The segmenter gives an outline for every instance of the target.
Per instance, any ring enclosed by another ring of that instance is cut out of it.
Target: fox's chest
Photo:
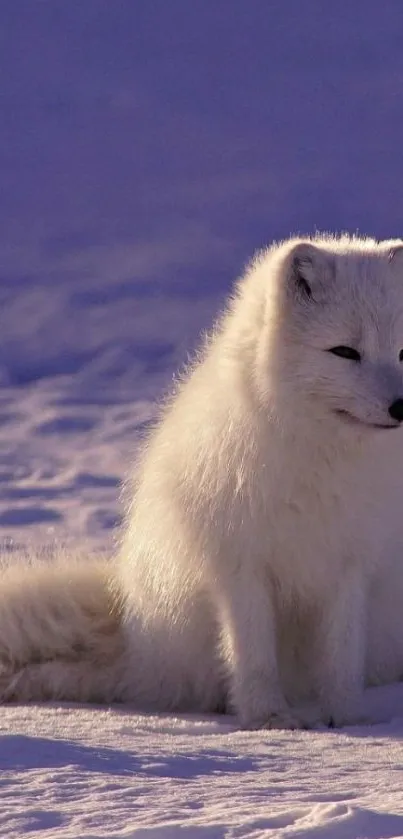
[[[335,474],[328,483],[318,482],[313,486],[307,486],[303,480],[295,480],[294,492],[289,485],[282,495],[281,488],[267,506],[265,552],[269,563],[279,569],[279,573],[311,581],[312,585],[322,587],[329,584],[352,563],[361,567],[364,573],[371,574],[379,565],[388,533],[392,529],[396,514],[390,503],[390,484],[384,482],[382,473],[373,479],[368,473],[350,476],[348,474],[337,482]]]

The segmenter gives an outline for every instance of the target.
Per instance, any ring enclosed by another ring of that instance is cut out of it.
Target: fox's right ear
[[[301,300],[307,301],[312,299],[314,301],[320,299],[324,284],[325,276],[329,268],[327,256],[323,250],[308,242],[301,242],[293,246],[287,257],[287,267],[288,283],[291,294]]]

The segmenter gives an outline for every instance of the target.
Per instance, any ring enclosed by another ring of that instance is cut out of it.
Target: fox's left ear
[[[391,248],[388,253],[388,261],[399,264],[403,266],[403,242],[398,243]]]
[[[289,285],[291,293],[299,299],[308,301],[309,299],[318,300],[322,297],[327,277],[332,268],[330,255],[326,253],[323,249],[317,247],[310,242],[301,242],[293,246],[288,255],[288,272]]]

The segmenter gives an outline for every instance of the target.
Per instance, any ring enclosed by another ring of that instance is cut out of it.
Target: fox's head
[[[380,242],[343,236],[339,239],[321,238],[310,240],[293,240],[272,250],[257,265],[258,272],[266,273],[269,289],[264,321],[259,342],[256,379],[263,399],[277,394],[282,406],[281,412],[293,412],[293,422],[313,413],[324,422],[331,419],[341,424],[375,430],[403,428],[403,241]]]

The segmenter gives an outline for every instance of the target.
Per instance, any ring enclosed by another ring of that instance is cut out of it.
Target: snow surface
[[[138,839],[174,839],[184,837],[205,839],[280,837],[327,837],[342,839],[403,836],[403,823],[401,721],[366,729],[352,728],[343,732],[240,732],[231,724],[206,717],[142,716],[128,709],[72,708],[65,706],[5,707],[1,727],[0,835],[18,837],[27,834],[92,839],[96,837],[134,837]],[[402,692],[400,686],[373,691],[388,711],[401,704]]]
[[[231,283],[256,248],[292,232],[349,229],[382,237],[402,234],[403,14],[401,0],[324,3],[319,0],[127,0],[2,0],[0,34],[0,541],[16,562],[21,550],[66,541],[112,552],[122,507],[119,489],[139,441],[155,411],[155,403],[216,311]],[[374,725],[340,731],[239,733],[232,719],[141,715],[130,709],[54,706],[2,707],[0,750],[0,836],[161,839],[243,837],[403,837],[403,685],[368,691],[367,711]]]

